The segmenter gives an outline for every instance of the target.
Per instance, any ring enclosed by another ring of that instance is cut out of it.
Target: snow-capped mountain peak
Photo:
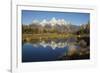
[[[47,21],[46,19],[43,19],[41,22],[37,20],[33,20],[32,24],[33,23],[36,23],[34,24],[38,23],[40,25],[44,26],[48,24],[51,26],[60,25],[60,26],[69,24],[70,23],[65,21],[67,20],[61,19],[57,19],[54,17],[52,18],[50,18],[52,19]]]
[[[43,26],[44,26],[49,22],[45,19],[44,19],[39,23]]]
[[[39,21],[35,19],[31,22],[34,23],[39,23]]]
[[[43,19],[41,22],[41,24],[43,24],[47,23],[46,19]]]
[[[53,17],[49,22],[53,27],[56,23],[57,25],[57,21],[55,17]]]

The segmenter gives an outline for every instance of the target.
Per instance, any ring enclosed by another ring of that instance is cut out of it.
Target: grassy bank
[[[51,40],[54,39],[58,39],[71,38],[69,37],[76,38],[85,37],[89,37],[89,35],[81,35],[67,34],[59,34],[55,33],[51,34],[47,33],[49,34],[45,33],[47,34],[22,34],[22,41],[25,42],[31,42],[32,40],[36,41],[34,40],[39,41],[44,40],[45,41],[51,39]]]

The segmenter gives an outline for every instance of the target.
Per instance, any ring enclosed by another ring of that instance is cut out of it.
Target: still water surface
[[[36,43],[24,43],[22,46],[22,62],[30,62],[45,61],[53,61],[57,60],[61,57],[65,55],[64,54],[68,52],[68,48],[69,42],[72,43],[70,42],[75,42],[75,39],[69,39],[71,40],[67,39],[67,40],[64,39],[62,40],[51,41],[47,42],[43,41]]]

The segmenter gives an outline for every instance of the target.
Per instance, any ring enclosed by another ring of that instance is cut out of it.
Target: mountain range
[[[52,26],[59,25],[61,26],[64,25],[70,24],[70,22],[67,22],[63,19],[56,19],[54,16],[52,19],[48,21],[45,19],[41,20],[43,21],[33,20],[34,21],[30,24],[38,24],[44,26],[48,24]]]
[[[37,29],[36,28],[40,30],[46,30],[47,31],[54,30],[58,32],[68,32],[68,33],[72,32],[70,33],[77,32],[80,28],[81,27],[83,26],[74,25],[70,22],[63,19],[57,19],[54,17],[50,20],[43,19],[42,21],[34,20],[33,21],[33,22],[27,25],[23,25],[26,26],[27,26],[33,29]],[[85,24],[84,25],[85,27]]]

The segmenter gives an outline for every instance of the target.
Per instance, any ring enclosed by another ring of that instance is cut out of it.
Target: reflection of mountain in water
[[[51,40],[49,39],[48,41],[44,41],[44,40],[33,43],[24,43],[23,46],[22,50],[23,54],[22,52],[23,57],[22,58],[22,62],[28,62],[43,61],[49,61],[64,60],[70,60],[85,59],[89,59],[90,57],[89,48],[90,47],[86,46],[86,44],[84,40],[79,41],[79,43],[77,43],[77,39],[75,38],[71,38],[71,37],[68,39],[55,39]],[[82,47],[82,45],[84,46],[86,47]]]
[[[33,44],[33,46],[38,47],[39,45],[44,47],[44,48],[48,46],[52,48],[52,49],[59,48],[63,48],[67,46],[69,44],[66,42],[57,42],[59,43],[52,41],[47,43],[44,41],[41,42],[36,44]]]

